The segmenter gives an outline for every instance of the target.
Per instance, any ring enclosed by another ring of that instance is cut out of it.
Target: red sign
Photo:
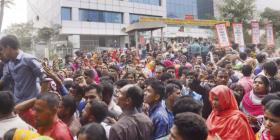
[[[192,15],[185,15],[185,19],[188,20],[194,20],[194,16]]]

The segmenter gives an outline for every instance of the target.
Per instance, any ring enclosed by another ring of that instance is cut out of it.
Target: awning
[[[166,24],[161,22],[149,22],[145,23],[135,23],[128,26],[125,31],[126,33],[137,30],[138,31],[147,31],[154,30],[162,28],[165,28],[166,26]]]

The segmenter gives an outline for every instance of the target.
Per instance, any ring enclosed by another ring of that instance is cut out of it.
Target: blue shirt
[[[43,70],[41,66],[41,63],[37,61],[35,57],[20,50],[18,55],[15,60],[9,60],[9,61],[5,70],[4,68],[3,77],[0,79],[4,82],[6,82],[10,78],[13,82],[13,91],[14,99],[16,103],[19,103],[32,98],[36,97],[39,93],[40,89],[39,80],[43,79],[44,73],[43,75]]]
[[[151,107],[149,110],[149,116],[152,121],[154,126],[154,130],[152,139],[154,140],[165,136],[169,134],[169,131],[172,126],[172,125],[169,124],[170,122],[167,111],[166,110],[165,106],[161,100],[160,102],[159,102],[152,106]]]

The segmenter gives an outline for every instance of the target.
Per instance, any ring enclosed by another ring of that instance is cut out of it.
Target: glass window
[[[78,10],[80,11],[80,20],[82,21],[97,22],[114,23],[123,23],[123,14],[121,13],[113,12],[101,11],[93,10],[82,9]]]
[[[154,5],[161,6],[161,0],[130,0],[128,1],[133,2],[145,4]]]
[[[171,18],[184,18],[186,14],[187,15],[194,15],[194,17],[197,17],[197,7],[196,9],[197,5],[196,0],[167,0],[167,16]]]
[[[68,7],[62,7],[61,10],[61,19],[64,20],[72,20],[72,12],[71,14],[72,10],[72,9]]]

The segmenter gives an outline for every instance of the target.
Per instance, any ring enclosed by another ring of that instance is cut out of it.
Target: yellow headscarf
[[[13,137],[13,140],[30,140],[36,138],[40,136],[38,133],[28,130],[22,129],[16,129],[15,133]]]

